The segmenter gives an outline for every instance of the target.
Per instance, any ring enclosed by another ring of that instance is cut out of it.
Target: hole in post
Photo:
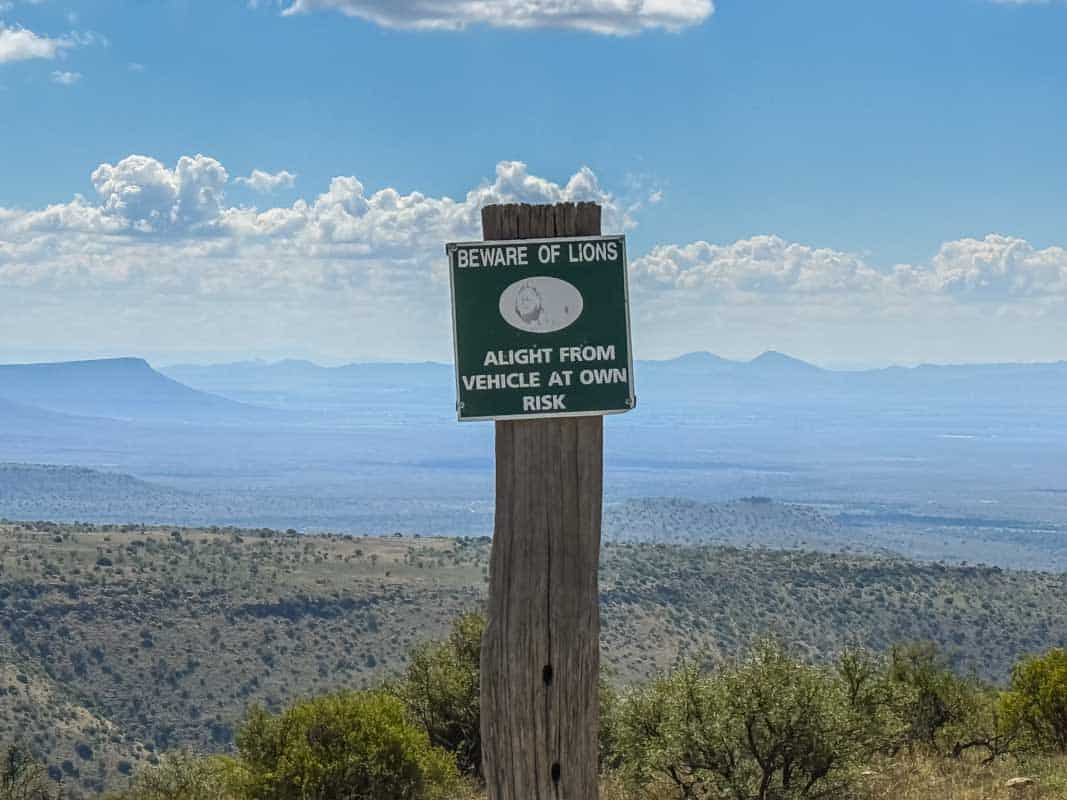
[[[553,782],[558,784],[560,782],[561,774],[561,765],[557,762],[552,765],[551,772]]]
[[[546,687],[551,686],[553,679],[553,668],[551,664],[544,666],[543,671],[543,682]]]

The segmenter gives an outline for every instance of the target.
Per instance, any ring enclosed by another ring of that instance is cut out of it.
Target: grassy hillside
[[[47,764],[87,792],[122,782],[124,772],[171,748],[224,749],[250,701],[278,710],[294,699],[342,686],[365,687],[402,668],[411,645],[441,635],[456,616],[483,604],[489,540],[304,536],[277,532],[21,523],[0,525],[0,689],[0,740],[24,739]],[[675,662],[679,654],[705,650],[716,656],[732,656],[758,635],[773,631],[814,661],[826,657],[850,640],[880,648],[901,640],[928,639],[941,643],[959,669],[1003,680],[1017,655],[1066,643],[1065,576],[924,564],[886,557],[738,548],[607,542],[602,561],[603,653],[617,683],[642,679]]]

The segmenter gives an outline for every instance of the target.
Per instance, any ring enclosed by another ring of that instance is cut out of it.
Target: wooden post
[[[490,566],[488,623],[481,655],[481,718],[484,771],[490,800],[595,800],[598,796],[598,745],[599,615],[598,578],[603,486],[603,416],[496,422],[496,512]],[[482,214],[484,240],[601,235],[601,208],[593,203],[553,205],[509,205],[484,207]]]

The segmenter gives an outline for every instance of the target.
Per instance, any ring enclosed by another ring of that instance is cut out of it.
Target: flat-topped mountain
[[[262,411],[184,385],[156,371],[142,358],[116,358],[70,362],[0,365],[0,399],[16,404],[72,415],[121,419],[169,420],[226,422],[254,417]]]

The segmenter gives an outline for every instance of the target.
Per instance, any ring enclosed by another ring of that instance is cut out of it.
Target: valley
[[[402,670],[413,645],[441,637],[459,614],[483,608],[489,539],[399,536],[373,537],[298,534],[271,530],[42,523],[0,523],[0,689],[0,740],[23,740],[53,772],[86,793],[122,785],[127,773],[173,749],[225,750],[249,703],[277,711],[295,700],[335,689],[372,687]],[[938,642],[957,671],[1003,682],[1017,657],[1067,643],[1067,621],[1062,612],[1067,575],[921,563],[896,557],[743,547],[607,541],[601,563],[602,650],[608,679],[620,686],[656,675],[688,654],[718,661],[735,658],[761,637],[773,634],[808,661],[825,661],[851,643],[881,650],[901,641]]]

